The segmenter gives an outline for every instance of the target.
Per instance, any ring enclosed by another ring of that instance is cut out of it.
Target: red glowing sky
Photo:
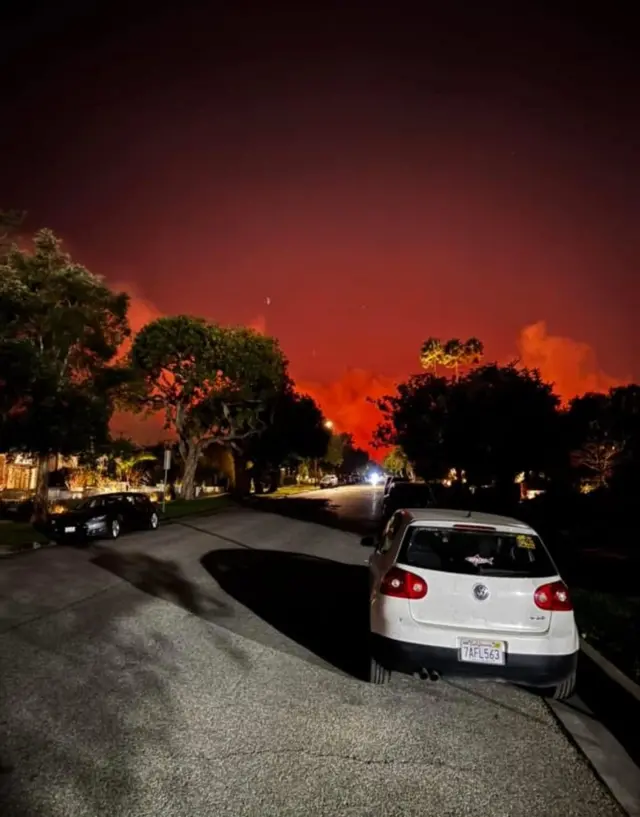
[[[417,352],[424,336],[479,336],[492,360],[519,356],[554,381],[564,397],[640,376],[637,352],[639,171],[638,70],[626,22],[517,11],[439,11],[404,17],[401,12],[345,11],[326,3],[293,16],[268,3],[269,11],[165,11],[121,13],[116,4],[98,20],[86,6],[69,2],[60,13],[2,22],[12,48],[5,52],[5,75],[19,77],[2,102],[3,205],[28,209],[30,226],[51,226],[63,236],[78,259],[134,293],[133,323],[147,307],[152,315],[189,311],[227,323],[256,323],[279,338],[300,384],[320,400],[327,415],[365,442],[375,419],[365,401],[416,369]]]

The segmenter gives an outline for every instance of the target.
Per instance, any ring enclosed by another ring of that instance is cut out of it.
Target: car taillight
[[[534,597],[534,601],[537,607],[546,611],[572,611],[573,607],[567,586],[561,581],[545,584],[535,590]]]
[[[382,581],[380,591],[384,595],[399,598],[404,598],[414,600],[423,599],[427,594],[427,584],[422,578],[400,568],[394,567],[387,572]]]

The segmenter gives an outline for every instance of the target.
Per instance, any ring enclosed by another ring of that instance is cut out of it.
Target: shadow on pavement
[[[202,557],[201,564],[227,593],[283,634],[339,669],[360,679],[365,679],[368,659],[367,643],[368,639],[368,574],[365,567],[344,564],[324,559],[276,551],[234,550],[214,550]]]
[[[143,553],[119,553],[115,551],[108,551],[92,559],[93,564],[110,572],[144,592],[175,604],[202,618],[214,619],[233,614],[225,603],[209,595],[205,595],[182,575],[179,567],[176,563],[155,558]]]
[[[245,500],[244,504],[257,510],[274,513],[304,521],[312,522],[333,528],[355,533],[362,534],[373,532],[377,527],[379,523],[375,520],[352,517],[337,512],[338,506],[328,498],[324,499],[316,496],[313,498],[295,497],[289,498],[276,499],[260,497],[252,497]]]

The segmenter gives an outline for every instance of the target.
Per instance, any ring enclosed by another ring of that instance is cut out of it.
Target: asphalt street
[[[542,699],[507,685],[449,682],[429,683],[395,675],[388,687],[374,687],[360,680],[366,622],[366,551],[350,533],[254,510],[236,510],[120,539],[117,543],[85,551],[57,547],[0,563],[0,803],[4,813],[34,817],[230,815],[260,817],[298,815],[456,815],[516,817],[534,812],[565,817],[611,817],[622,813],[581,754],[566,737]],[[358,517],[368,501],[355,489],[340,513]]]
[[[328,526],[363,534],[368,533],[376,529],[379,523],[383,494],[383,486],[357,485],[311,491],[284,497],[265,496],[258,499],[258,507],[273,510],[288,516],[314,522]]]

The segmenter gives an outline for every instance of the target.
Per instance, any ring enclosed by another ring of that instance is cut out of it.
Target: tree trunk
[[[279,468],[275,468],[270,471],[269,493],[275,493],[280,486],[281,480],[281,472]]]
[[[39,455],[37,459],[37,473],[32,520],[32,524],[37,525],[41,525],[47,521],[48,513],[48,489],[49,459],[48,455]]]
[[[184,463],[184,469],[182,481],[182,496],[184,499],[191,500],[195,498],[195,476],[200,454],[200,447],[198,443],[191,443],[186,446],[186,455]]]
[[[233,493],[240,498],[250,494],[250,485],[251,477],[246,466],[246,458],[241,454],[234,451],[234,462],[235,482],[233,488]]]

